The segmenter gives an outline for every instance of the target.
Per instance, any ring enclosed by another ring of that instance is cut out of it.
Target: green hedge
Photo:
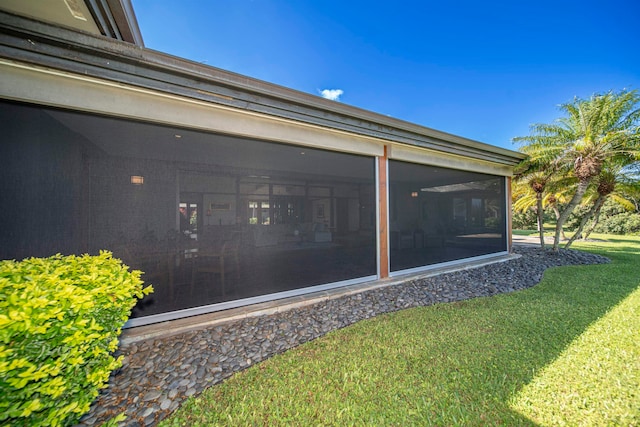
[[[71,425],[79,420],[108,381],[111,372],[121,366],[122,358],[113,357],[121,330],[137,300],[152,291],[151,286],[143,289],[140,271],[131,271],[109,252],[103,251],[97,256],[66,256],[58,255],[48,258],[32,258],[21,261],[0,261],[0,425]]]
[[[640,214],[633,212],[625,212],[601,219],[594,231],[598,233],[613,234],[623,235],[636,234],[640,233]]]

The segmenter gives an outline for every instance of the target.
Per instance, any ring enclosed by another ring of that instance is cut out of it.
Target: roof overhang
[[[82,31],[97,35],[102,35],[114,39],[136,44],[144,47],[142,36],[130,0],[70,0],[44,1],[9,0],[3,0],[0,4],[0,9],[23,16]]]

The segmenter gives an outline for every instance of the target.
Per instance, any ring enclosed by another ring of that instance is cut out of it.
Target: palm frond
[[[519,198],[513,203],[513,207],[514,211],[519,212],[524,212],[533,207],[536,206],[537,200],[535,195],[528,194],[530,195],[525,195]]]
[[[633,211],[636,209],[636,205],[631,201],[627,198],[619,194],[613,193],[609,196],[610,199],[621,206],[626,210],[629,211]]]

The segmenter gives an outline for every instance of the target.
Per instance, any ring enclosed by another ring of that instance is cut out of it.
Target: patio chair
[[[204,247],[199,250],[192,266],[191,292],[193,293],[194,284],[199,279],[201,275],[206,274],[214,276],[219,275],[222,293],[222,297],[226,295],[226,280],[229,273],[234,272],[239,273],[239,255],[238,255],[240,240],[236,238],[225,242],[221,245],[223,246],[217,249]]]

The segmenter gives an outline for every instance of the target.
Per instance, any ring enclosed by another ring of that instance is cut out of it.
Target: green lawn
[[[360,322],[256,365],[188,401],[161,426],[201,425],[336,425],[464,425],[573,426],[640,425],[640,237],[608,237],[607,242],[577,243],[574,247],[605,254],[614,261],[609,265],[566,267],[548,270],[542,283],[526,291],[456,303],[407,310]]]
[[[512,234],[515,235],[524,236],[535,235],[539,234],[537,230],[514,230],[516,229],[512,230]]]
[[[528,235],[534,236],[538,236],[540,232],[536,229],[513,229],[512,232],[513,235],[530,236]],[[555,236],[555,223],[546,223],[543,225],[546,236]]]

